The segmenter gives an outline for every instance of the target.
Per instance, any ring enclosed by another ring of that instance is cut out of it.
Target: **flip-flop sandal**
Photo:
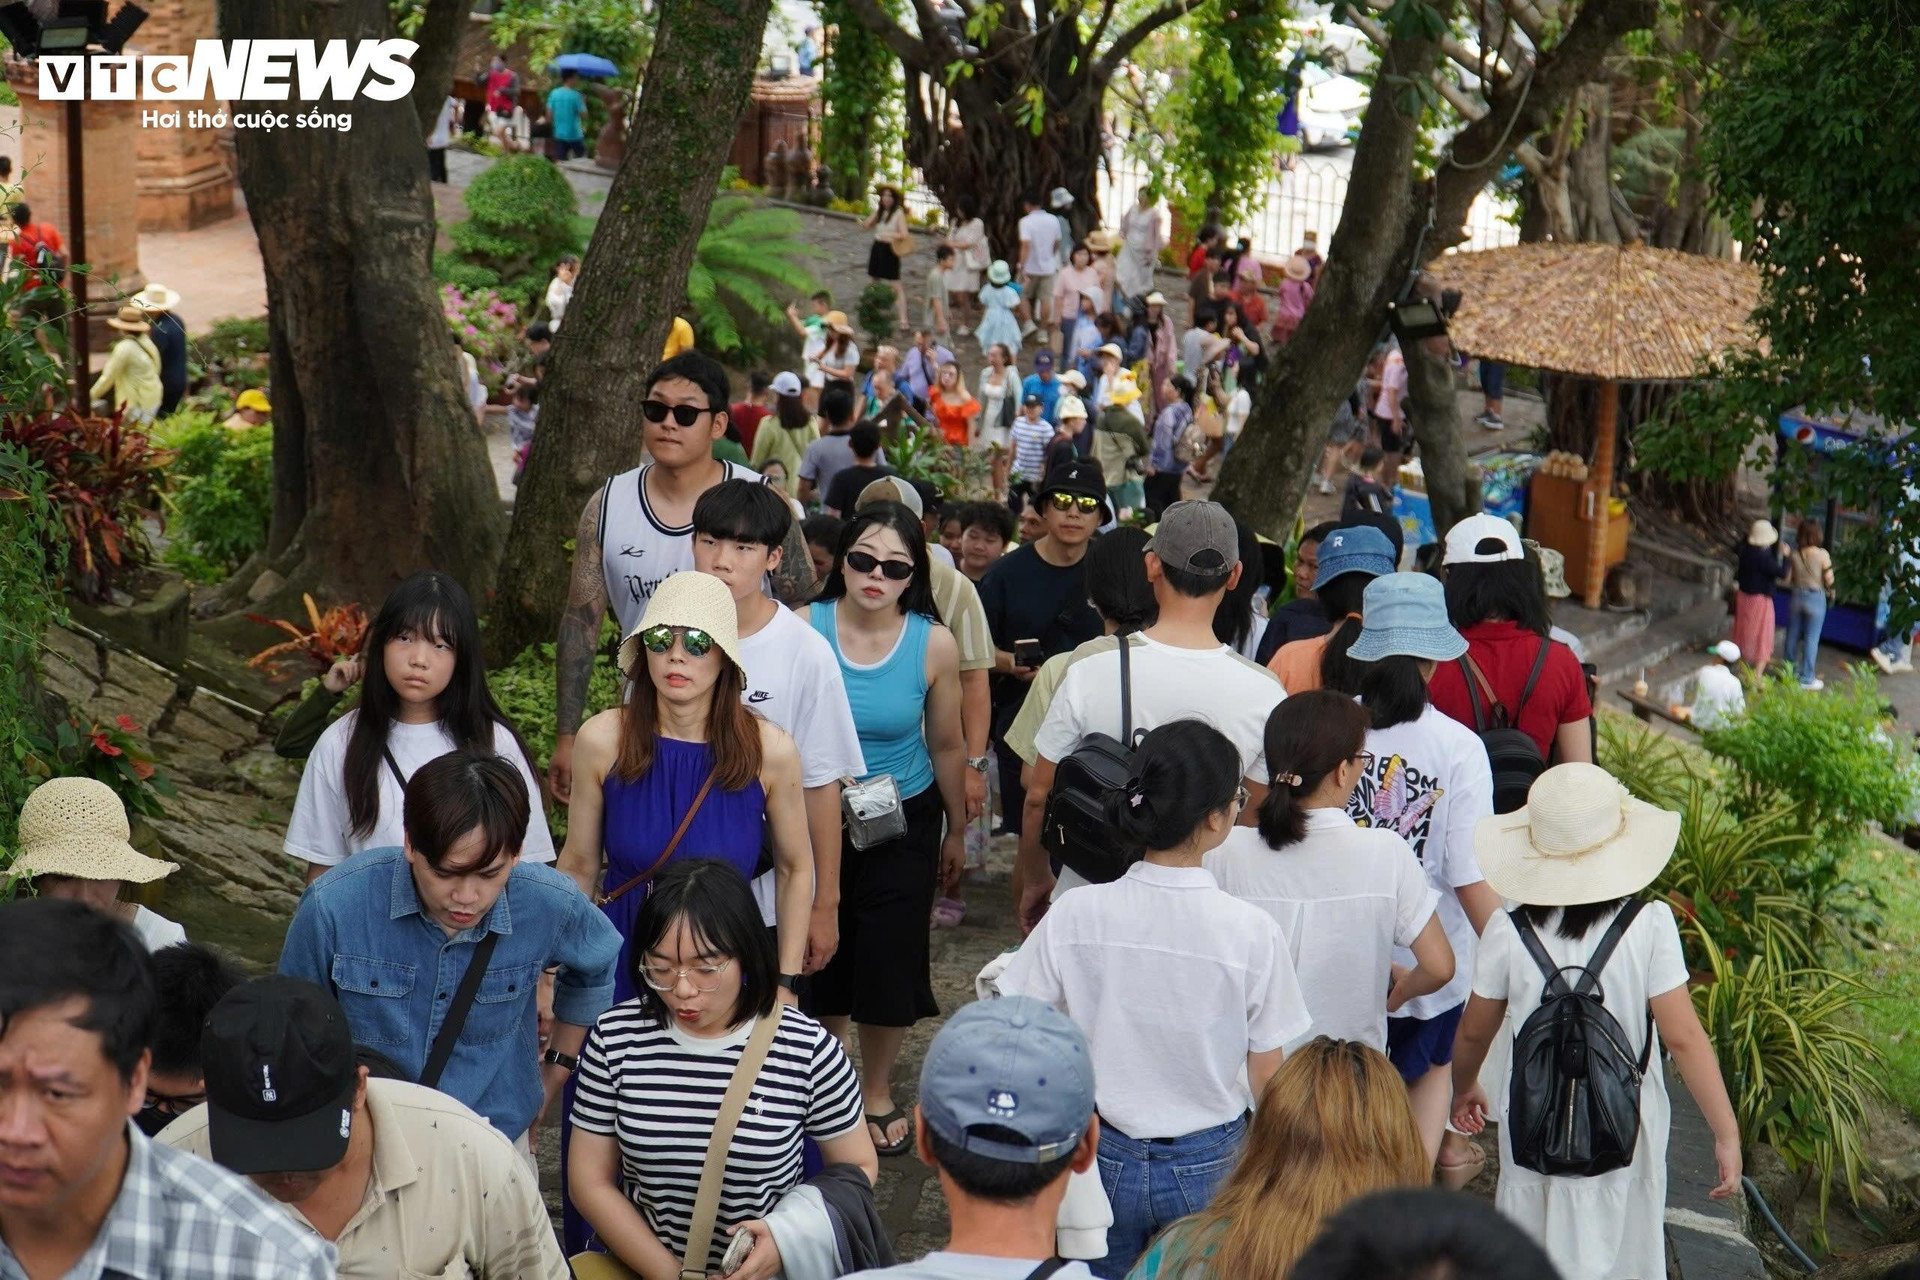
[[[962,901],[947,897],[942,897],[936,901],[931,911],[931,923],[934,928],[956,928],[963,922],[966,912],[966,904]]]
[[[892,1123],[906,1120],[906,1132],[898,1142],[890,1145],[875,1144],[878,1156],[895,1157],[904,1155],[913,1149],[914,1141],[914,1132],[911,1118],[897,1105],[884,1116],[865,1114],[865,1121],[876,1128],[883,1137]]]
[[[1456,1164],[1437,1163],[1436,1170],[1438,1179],[1444,1188],[1451,1191],[1462,1191],[1479,1173],[1486,1163],[1486,1153],[1476,1142],[1468,1141],[1468,1158]]]

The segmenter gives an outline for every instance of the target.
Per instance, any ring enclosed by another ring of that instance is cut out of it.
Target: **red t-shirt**
[[[1503,705],[1514,714],[1541,644],[1550,644],[1549,654],[1532,694],[1517,711],[1517,727],[1529,735],[1548,759],[1559,726],[1583,720],[1593,715],[1584,673],[1575,655],[1563,644],[1546,640],[1512,622],[1482,622],[1461,632],[1469,643],[1469,655],[1486,676]],[[1458,661],[1439,664],[1430,683],[1431,702],[1443,712],[1471,729],[1475,727],[1473,705],[1469,703],[1466,679]],[[1474,695],[1484,716],[1488,706],[1476,687]]]
[[[53,225],[45,223],[30,223],[18,230],[8,249],[10,255],[30,265],[34,263],[39,246],[44,244],[51,248],[56,255],[64,255],[64,246],[58,231]]]
[[[1207,262],[1207,252],[1205,246],[1196,245],[1190,253],[1187,263],[1188,276],[1191,278],[1198,274],[1205,266]]]
[[[773,411],[768,408],[747,402],[730,405],[729,416],[731,421],[739,431],[743,448],[751,453],[759,424]]]

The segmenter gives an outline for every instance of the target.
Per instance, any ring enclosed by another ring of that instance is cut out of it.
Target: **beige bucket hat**
[[[1681,816],[1634,799],[1608,771],[1588,763],[1566,763],[1544,771],[1532,784],[1527,805],[1516,811],[1480,819],[1475,832],[1475,857],[1487,882],[1501,897],[1534,906],[1567,906],[1607,901],[1639,892],[1651,884],[1673,855],[1681,825]]]
[[[33,790],[22,807],[18,825],[19,852],[9,870],[24,877],[55,875],[94,881],[123,881],[140,884],[161,880],[177,869],[177,864],[149,857],[131,847],[129,822],[122,802],[108,785],[92,778],[67,777],[50,779]]]
[[[630,679],[643,651],[639,636],[657,625],[695,629],[707,633],[745,676],[739,643],[737,609],[728,586],[715,576],[684,569],[669,576],[656,589],[638,626],[622,640],[617,659],[621,672]]]

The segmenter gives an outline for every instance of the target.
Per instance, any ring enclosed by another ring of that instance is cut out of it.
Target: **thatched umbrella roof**
[[[1757,304],[1761,279],[1752,265],[1724,259],[1634,245],[1528,243],[1488,250],[1444,255],[1428,268],[1447,287],[1461,290],[1462,301],[1448,328],[1457,350],[1509,364],[1592,378],[1626,381],[1682,380],[1698,376],[1703,358],[1729,347],[1751,346],[1755,340],[1747,319]]]

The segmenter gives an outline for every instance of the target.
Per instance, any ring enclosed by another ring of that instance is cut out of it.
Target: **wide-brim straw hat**
[[[640,634],[656,626],[691,628],[707,633],[745,676],[738,635],[737,607],[726,584],[716,577],[692,570],[682,570],[670,575],[656,588],[638,625],[623,639],[616,658],[622,674],[631,679],[643,651]]]
[[[1057,380],[1063,385],[1071,387],[1078,391],[1086,390],[1086,377],[1077,370],[1071,369],[1057,376]]]
[[[1681,827],[1681,816],[1636,799],[1606,770],[1588,763],[1566,763],[1547,770],[1532,783],[1526,807],[1482,819],[1476,827],[1474,853],[1481,872],[1494,892],[1511,901],[1542,906],[1568,906],[1604,902],[1638,893],[1652,883],[1671,859]]]
[[[29,795],[19,814],[18,832],[19,851],[8,870],[23,877],[54,875],[93,881],[121,881],[142,884],[160,880],[177,869],[176,864],[143,855],[130,844],[130,825],[124,806],[112,788],[92,778],[65,777],[46,780]]]
[[[1768,519],[1760,519],[1752,522],[1747,540],[1749,545],[1764,548],[1774,546],[1779,540],[1778,532]]]
[[[831,310],[823,318],[823,322],[831,331],[847,335],[854,335],[854,330],[848,318],[844,312],[836,310]]]
[[[117,314],[106,321],[108,326],[124,332],[144,334],[150,332],[151,326],[146,317],[147,313],[137,305],[130,303],[120,307]]]
[[[1306,281],[1311,275],[1311,265],[1306,258],[1296,253],[1288,258],[1283,267],[1283,272],[1287,278],[1296,281]]]
[[[181,295],[163,285],[150,282],[146,287],[133,297],[133,302],[144,310],[159,312],[166,312],[174,310],[181,300]]]

